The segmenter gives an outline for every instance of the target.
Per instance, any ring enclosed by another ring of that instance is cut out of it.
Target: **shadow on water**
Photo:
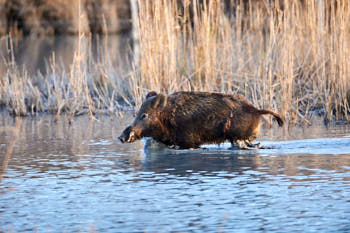
[[[308,166],[311,169],[306,173],[313,174],[312,170],[321,169],[346,172],[348,169],[342,166],[350,163],[350,138],[326,138],[322,139],[314,139],[283,141],[262,141],[261,144],[273,148],[271,149],[237,150],[229,150],[230,144],[216,145],[205,145],[204,149],[188,150],[175,150],[169,149],[151,140],[145,140],[144,159],[142,163],[142,169],[146,171],[150,171],[158,173],[168,173],[187,176],[193,173],[212,174],[223,172],[228,173],[234,173],[238,175],[248,170],[253,170],[266,172],[270,174],[279,174],[298,175],[300,171],[305,172],[304,166]]]
[[[145,150],[145,158],[143,162],[143,169],[147,171],[152,171],[158,173],[166,172],[168,173],[180,175],[187,175],[198,172],[207,173],[224,171],[227,173],[239,173],[243,170],[252,169],[256,169],[261,164],[260,157],[256,152],[244,153],[225,151],[212,151],[199,149],[194,151],[176,151],[178,152],[170,151],[154,151],[150,150]]]

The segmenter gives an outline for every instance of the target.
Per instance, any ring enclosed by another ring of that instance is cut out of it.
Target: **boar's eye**
[[[144,119],[148,117],[148,114],[147,113],[143,113],[140,118],[143,119]]]

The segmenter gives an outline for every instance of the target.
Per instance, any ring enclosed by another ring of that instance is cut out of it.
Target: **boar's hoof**
[[[181,147],[177,145],[171,145],[167,147],[170,149],[178,150],[182,148]]]

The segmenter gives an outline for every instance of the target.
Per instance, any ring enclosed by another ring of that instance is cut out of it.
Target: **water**
[[[3,113],[0,118],[0,155],[2,165],[0,195],[0,231],[13,232],[171,232],[350,232],[350,126],[342,125],[334,125],[327,128],[316,124],[309,128],[273,129],[265,129],[259,140],[265,145],[273,148],[267,150],[229,151],[229,144],[207,146],[200,150],[163,150],[150,141],[141,141],[131,144],[120,144],[116,138],[127,124],[132,120],[128,117],[119,118],[100,117],[98,121],[93,121],[84,116],[76,118],[70,126],[66,118],[62,117],[55,124],[53,116],[40,116],[36,118],[13,119]]]
[[[0,37],[0,73],[6,71],[5,61],[11,61],[13,55],[16,65],[17,65],[21,71],[24,68],[31,76],[35,76],[39,72],[45,75],[53,62],[53,57],[55,57],[55,61],[56,67],[62,68],[68,70],[73,61],[74,53],[78,51],[79,44],[79,40],[78,36],[71,36],[65,35],[63,36],[43,37],[27,36],[23,38],[12,38],[11,43],[12,41],[13,54],[11,52],[10,41],[8,37]],[[99,36],[84,36],[81,41],[82,51],[83,54],[92,58],[97,61],[105,59],[120,71],[123,71],[123,69],[130,70],[131,52],[132,43],[131,36],[127,33],[123,34],[111,35],[107,37]]]

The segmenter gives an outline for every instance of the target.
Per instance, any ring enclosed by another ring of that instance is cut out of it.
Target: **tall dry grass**
[[[277,110],[284,116],[293,121],[299,119],[307,120],[306,117],[311,110],[325,111],[325,119],[344,119],[349,120],[349,101],[345,96],[350,87],[349,60],[350,32],[347,27],[350,17],[350,5],[345,1],[303,1],[283,1],[283,8],[279,6],[279,1],[259,1],[264,4],[248,5],[245,9],[241,0],[237,2],[235,16],[229,17],[220,1],[204,1],[203,6],[196,1],[183,1],[183,11],[179,11],[178,1],[140,1],[139,25],[140,31],[140,74],[137,78],[140,89],[153,89],[163,92],[171,92],[177,90],[192,90],[215,91],[230,93],[237,92],[247,96],[257,107]]]
[[[88,36],[79,35],[79,44],[74,61],[68,70],[56,67],[55,62],[51,62],[50,71],[46,76],[30,77],[21,71],[10,61],[0,80],[0,104],[8,106],[15,115],[25,115],[32,111],[49,111],[58,114],[68,111],[72,116],[83,113],[88,113],[92,116],[99,111],[119,112],[123,106],[140,106],[143,97],[150,90],[168,93],[181,90],[202,91],[212,91],[243,94],[257,107],[270,109],[280,112],[284,117],[292,122],[301,121],[306,123],[310,112],[323,113],[326,120],[341,119],[350,120],[349,113],[349,81],[350,64],[348,60],[350,53],[350,32],[347,27],[350,15],[350,5],[345,1],[319,1],[315,0],[303,1],[261,1],[243,6],[243,1],[236,1],[236,7],[229,12],[220,1],[197,1],[158,0],[154,1],[138,1],[138,28],[139,40],[137,62],[130,73],[121,73],[115,64],[110,64],[109,57],[115,54],[106,49],[102,59],[92,60],[90,45],[91,41]]]
[[[70,66],[66,67],[59,65],[54,54],[48,62],[46,75],[39,73],[29,75],[24,68],[20,69],[17,65],[13,57],[8,61],[5,62],[5,69],[0,72],[0,107],[7,110],[15,116],[24,116],[38,112],[48,112],[58,115],[65,113],[72,117],[83,114],[89,114],[93,117],[97,113],[104,113],[117,114],[126,107],[134,106],[133,98],[128,92],[133,88],[130,84],[130,73],[122,72],[122,67],[116,66],[108,61],[110,60],[110,54],[104,55],[97,59],[93,59],[92,50],[92,41],[90,37],[81,33],[76,51],[74,51],[74,57]],[[101,48],[100,54],[104,53],[104,48]],[[9,51],[13,50],[10,42]]]

